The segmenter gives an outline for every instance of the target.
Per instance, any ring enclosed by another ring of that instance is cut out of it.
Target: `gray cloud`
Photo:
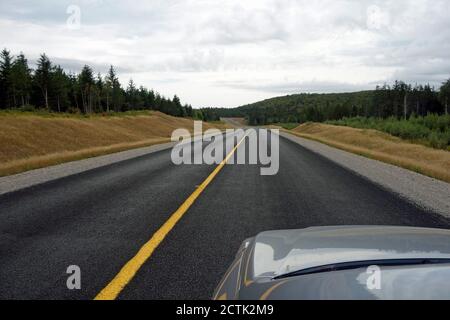
[[[76,73],[80,72],[82,68],[86,65],[90,66],[97,73],[106,74],[110,67],[110,65],[106,63],[96,63],[91,61],[83,60],[70,59],[54,57],[50,57],[52,63],[57,66],[61,66],[65,70],[68,72]],[[115,67],[116,72],[123,73],[133,73],[135,70],[131,68],[127,68],[122,66]],[[34,68],[37,63],[38,58],[30,58],[29,61],[30,67]]]
[[[367,85],[345,83],[341,82],[321,81],[293,82],[285,81],[287,82],[281,82],[261,84],[251,84],[244,82],[219,82],[215,85],[222,86],[226,86],[234,89],[245,90],[252,90],[266,92],[270,92],[276,94],[312,93],[335,93],[350,92],[373,89],[373,84],[365,84]]]

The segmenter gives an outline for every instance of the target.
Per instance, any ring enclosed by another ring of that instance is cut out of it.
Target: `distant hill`
[[[247,115],[251,124],[261,124],[283,122],[323,121],[325,119],[335,118],[339,119],[346,115],[361,115],[365,113],[366,109],[370,107],[373,102],[373,91],[361,91],[363,92],[347,93],[319,94],[299,94],[277,97],[237,108]]]
[[[374,98],[374,91],[360,91],[362,92],[346,93],[320,94],[298,94],[276,97],[231,109],[221,108],[209,109],[209,112],[220,117],[246,117],[251,125],[258,125],[272,123],[291,122],[322,121],[326,119],[338,119],[348,115],[365,115],[368,109],[372,106]]]
[[[449,114],[448,105],[450,98],[450,79],[442,85],[439,91],[429,85],[409,85],[401,81],[396,81],[391,85],[377,86],[375,90],[346,93],[318,94],[297,94],[273,98],[231,109],[215,109],[211,108],[203,111],[209,119],[221,117],[245,117],[250,125],[262,125],[274,123],[295,123],[332,121],[356,116],[384,118],[393,117],[398,119],[410,117],[412,115],[424,116],[428,114]]]

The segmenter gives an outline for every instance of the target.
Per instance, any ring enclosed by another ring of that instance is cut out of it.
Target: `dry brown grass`
[[[173,130],[180,128],[193,129],[193,120],[189,119],[172,117],[158,112],[150,112],[146,115],[130,116],[107,116],[103,117],[97,116],[88,118],[74,117],[44,117],[36,115],[4,114],[0,115],[0,176],[8,175],[70,161],[147,146],[160,143],[169,142]],[[210,124],[204,123],[204,130],[214,127],[223,128],[220,124]]]
[[[443,150],[433,149],[422,145],[410,143],[403,140],[375,130],[362,129],[314,123],[306,123],[288,132],[292,133],[301,137],[310,139],[347,151],[412,170],[425,175],[445,181],[450,183],[450,152]]]

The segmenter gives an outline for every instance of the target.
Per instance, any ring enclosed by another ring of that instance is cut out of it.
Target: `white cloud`
[[[236,0],[217,1],[201,0],[157,0],[136,2],[105,0],[44,1],[4,0],[0,3],[0,42],[15,53],[22,51],[33,61],[43,51],[67,68],[76,69],[88,62],[102,73],[110,63],[119,66],[121,80],[125,84],[131,76],[137,83],[152,87],[167,95],[178,94],[186,101],[196,106],[235,106],[279,94],[301,91],[344,91],[371,88],[376,83],[393,80],[398,77],[405,81],[438,84],[450,75],[450,25],[448,21],[450,2],[446,0],[320,0],[316,1],[292,0],[249,0],[244,2]],[[68,17],[66,10],[69,5],[78,5],[81,10],[81,29],[69,30],[65,24]]]

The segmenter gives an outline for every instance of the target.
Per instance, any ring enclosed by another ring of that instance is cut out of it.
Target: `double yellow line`
[[[111,281],[95,298],[95,300],[114,300],[133,278],[142,266],[150,257],[164,239],[206,188],[223,168],[247,136],[244,136],[230,152],[226,157],[207,178],[185,201],[171,216],[151,238],[148,242],[144,244],[133,258],[127,262],[119,272]]]

